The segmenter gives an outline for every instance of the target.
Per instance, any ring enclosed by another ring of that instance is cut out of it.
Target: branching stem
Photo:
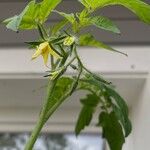
[[[32,150],[35,143],[41,131],[43,126],[44,126],[45,123],[44,119],[45,121],[45,117],[47,110],[49,99],[49,98],[51,95],[56,84],[57,80],[50,80],[48,84],[47,93],[47,95],[43,105],[42,111],[41,111],[39,119],[33,131],[32,132],[32,133],[25,147],[25,150]]]

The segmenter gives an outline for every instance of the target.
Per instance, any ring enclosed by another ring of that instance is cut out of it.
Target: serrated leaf
[[[43,23],[45,21],[51,12],[61,1],[62,0],[43,0],[41,3],[40,13],[39,11],[40,17],[42,19],[40,19]]]
[[[53,26],[52,31],[51,32],[53,36],[55,34],[64,27],[68,22],[69,21],[65,19],[61,21]]]
[[[47,18],[51,12],[61,1],[62,0],[43,0],[42,2],[38,3],[34,0],[29,3],[20,15],[9,18],[4,21],[5,25],[6,23],[8,28],[13,30],[16,31],[19,29],[32,29],[37,28],[37,22],[42,23],[46,21],[47,19]]]
[[[90,46],[98,48],[101,48],[112,51],[123,54],[123,55],[127,56],[128,55],[124,53],[116,50],[107,45],[105,45],[105,44],[101,42],[96,40],[93,35],[89,34],[83,34],[85,35],[81,35],[79,38],[79,45],[82,46]]]
[[[68,14],[66,13],[54,10],[53,12],[55,12],[67,19],[70,23],[74,24],[75,20],[75,17],[73,13]]]
[[[121,125],[119,123],[114,113],[115,112],[112,112],[109,114],[105,112],[102,112],[100,115],[99,119],[99,123],[98,124],[102,127],[103,131],[102,130],[103,136],[107,140],[111,150],[122,150],[122,147],[125,141]]]
[[[137,15],[140,19],[146,23],[150,24],[150,5],[143,2],[144,1],[138,0],[79,0],[85,7],[89,9],[93,9],[93,11],[99,8],[102,8],[106,6],[113,5],[121,5],[127,8]]]
[[[113,87],[99,80],[98,80],[91,75],[89,73],[89,76],[85,76],[87,77],[79,81],[79,89],[83,89],[94,92],[95,93],[99,93],[104,99],[106,104],[108,102],[108,96],[111,101],[111,105],[109,107],[111,106],[112,110],[114,111],[117,118],[120,122],[121,123],[124,130],[125,136],[126,138],[131,132],[132,128],[131,123],[128,117],[128,108],[126,103],[122,97],[113,89]],[[103,93],[105,90],[105,95]],[[107,94],[107,97],[106,96],[104,96]],[[110,104],[110,100],[109,101]]]
[[[86,98],[82,99],[81,100],[81,104],[82,102],[83,106],[79,115],[78,120],[76,124],[75,131],[76,135],[79,135],[81,131],[82,130],[87,126],[89,125],[92,119],[93,114],[95,111],[95,107],[98,105],[99,101],[99,97],[94,94],[88,94]]]
[[[81,15],[79,15],[80,25],[82,27],[89,26],[93,25],[99,28],[107,31],[111,31],[111,32],[120,34],[120,31],[114,23],[109,19],[105,17],[101,16],[89,17],[85,16],[85,17]]]
[[[91,107],[90,107],[86,106],[88,107],[83,107],[80,113],[77,123],[75,129],[75,133],[77,137],[80,133],[81,131],[82,130],[86,127],[84,126],[88,126],[90,123],[92,119],[93,112],[93,108]]]
[[[116,107],[114,104],[113,108],[116,114],[116,115],[121,122],[124,128],[125,132],[125,136],[127,137],[131,132],[132,128],[131,123],[128,117],[128,109],[127,105],[122,97],[113,89],[109,87],[106,87],[107,92],[110,97],[114,99],[116,104],[118,105]]]
[[[120,35],[120,31],[114,23],[109,19],[105,17],[101,16],[97,16],[95,17],[91,17],[89,20],[92,25],[94,25],[99,28],[102,29],[116,33],[119,33]]]
[[[30,5],[31,4],[27,5],[20,15],[16,16],[18,15],[16,15],[13,17],[7,19],[3,21],[4,25],[5,23],[7,28],[12,30],[16,32],[16,30],[17,32],[22,21],[23,17],[27,11],[28,11],[30,7],[29,8]]]

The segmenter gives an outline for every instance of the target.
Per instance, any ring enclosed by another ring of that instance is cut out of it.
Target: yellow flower
[[[43,56],[44,61],[45,65],[47,65],[49,54],[50,54],[55,57],[59,59],[62,57],[56,53],[50,46],[48,42],[44,42],[40,44],[37,48],[36,52],[33,54],[32,59],[32,60],[35,59],[41,55]]]

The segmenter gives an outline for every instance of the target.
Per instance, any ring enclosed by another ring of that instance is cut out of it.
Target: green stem
[[[71,96],[71,91],[73,90],[71,90],[63,96],[59,102],[58,102],[54,105],[53,106],[47,113],[45,117],[45,123],[50,117],[57,109],[67,98]],[[72,88],[71,87],[71,89],[72,89]]]
[[[54,58],[51,54],[51,70],[53,70],[55,66],[54,62]]]
[[[25,147],[25,150],[32,150],[35,143],[41,131],[43,126],[44,126],[45,122],[44,119],[45,121],[45,116],[47,112],[47,108],[49,100],[49,98],[51,95],[55,86],[57,81],[55,80],[50,80],[49,85],[48,83],[47,94],[45,101],[43,105],[42,111],[41,111],[39,119],[29,139]]]

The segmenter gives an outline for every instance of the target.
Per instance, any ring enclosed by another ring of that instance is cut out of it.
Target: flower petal
[[[32,59],[34,59],[41,55],[41,54],[45,52],[49,45],[49,43],[48,42],[44,42],[40,44],[37,49],[35,53],[33,54]]]
[[[43,57],[44,63],[47,67],[48,58],[49,54],[49,51],[47,49],[45,52],[41,54]]]
[[[42,54],[42,50],[38,48],[37,48],[36,52],[32,55],[32,60],[35,59]]]

